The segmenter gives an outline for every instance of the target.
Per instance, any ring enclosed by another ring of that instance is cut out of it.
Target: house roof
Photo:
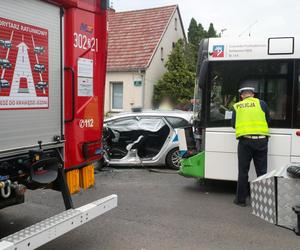
[[[177,9],[177,5],[173,5],[169,6],[147,9],[122,12],[118,12],[110,11],[108,16],[109,24],[108,60],[107,65],[107,71],[124,71],[142,69],[147,68],[168,25],[173,15]]]

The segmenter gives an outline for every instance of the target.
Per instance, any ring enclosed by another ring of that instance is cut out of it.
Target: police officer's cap
[[[255,92],[255,88],[253,87],[243,87],[239,89],[238,92],[241,93],[244,91],[250,91],[254,93]]]

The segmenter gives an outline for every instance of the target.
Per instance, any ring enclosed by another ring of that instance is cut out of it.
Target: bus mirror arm
[[[208,64],[209,62],[206,58],[201,64],[201,66],[199,74],[199,87],[203,88],[205,83],[205,79],[207,74],[208,68]]]

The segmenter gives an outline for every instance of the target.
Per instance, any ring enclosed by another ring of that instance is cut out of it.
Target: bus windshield
[[[195,85],[194,93],[193,108],[193,118],[194,120],[198,120],[200,119],[201,109],[202,90],[199,85],[199,81],[197,78]]]

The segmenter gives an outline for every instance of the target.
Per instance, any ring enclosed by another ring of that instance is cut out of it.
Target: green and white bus
[[[235,132],[231,125],[232,105],[240,100],[238,90],[242,82],[249,80],[255,84],[256,96],[265,101],[269,105],[271,119],[270,126],[271,133],[268,156],[268,171],[291,163],[300,164],[300,37],[280,37],[258,38],[249,37],[232,39],[226,38],[215,38],[203,40],[200,44],[197,69],[197,79],[195,87],[194,128],[194,136],[196,143],[197,153],[182,160],[182,165],[179,173],[184,176],[212,179],[229,180],[237,180],[238,169],[237,154],[237,141],[235,137]],[[255,177],[254,167],[251,167],[250,180]],[[191,137],[186,139],[191,142]]]

